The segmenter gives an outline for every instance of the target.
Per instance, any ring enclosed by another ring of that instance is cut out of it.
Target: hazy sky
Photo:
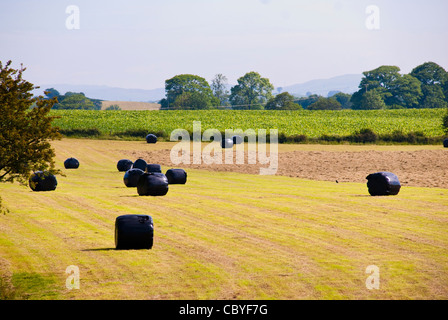
[[[373,0],[302,0],[136,0],[116,1],[90,0],[50,1],[0,0],[0,61],[12,60],[15,67],[19,67],[21,62],[26,67],[25,78],[36,85],[58,83],[104,85],[128,88],[154,89],[164,87],[164,81],[178,74],[189,73],[201,76],[210,81],[218,73],[224,74],[231,84],[247,72],[255,71],[268,78],[276,87],[347,74],[359,74],[383,65],[397,65],[405,74],[423,62],[433,61],[448,70],[448,0],[391,0],[387,1]],[[379,29],[370,30],[365,24],[374,16],[365,9],[374,4],[379,10]],[[67,20],[73,25],[73,16],[65,11],[70,4],[79,7],[79,29],[69,29],[66,24]]]

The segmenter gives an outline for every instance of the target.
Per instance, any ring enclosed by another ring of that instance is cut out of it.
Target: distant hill
[[[36,95],[43,95],[43,91],[48,88],[53,88],[59,91],[60,94],[64,94],[69,91],[74,92],[83,92],[87,97],[97,99],[115,101],[124,101],[147,102],[157,102],[165,97],[165,88],[160,88],[148,90],[142,89],[129,89],[95,85],[80,85],[58,84],[35,84],[41,87],[33,93]]]
[[[59,91],[62,95],[69,91],[74,92],[83,92],[88,98],[112,101],[120,101],[149,102],[156,103],[165,97],[165,88],[159,88],[147,90],[145,89],[129,89],[105,86],[97,85],[80,85],[58,84],[42,84],[40,88],[33,93],[36,95],[43,95],[43,91],[48,88],[53,88]],[[283,87],[282,92],[286,91],[297,96],[305,96],[309,93],[321,95],[326,97],[330,91],[339,91],[350,94],[357,91],[363,74],[348,74],[327,79],[318,79],[299,84],[295,84]],[[232,85],[228,85],[229,92]],[[277,93],[277,89],[272,92]]]
[[[348,74],[327,79],[323,79],[313,80],[300,84],[296,84],[288,86],[283,87],[282,93],[286,91],[293,95],[300,96],[305,96],[309,93],[321,95],[326,97],[330,91],[339,91],[351,94],[357,91],[361,80],[363,76],[362,74]]]

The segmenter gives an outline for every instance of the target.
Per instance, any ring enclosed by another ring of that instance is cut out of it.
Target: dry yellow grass
[[[264,176],[189,169],[187,185],[172,185],[165,197],[139,197],[135,189],[124,187],[122,174],[115,169],[117,160],[130,157],[131,152],[166,148],[168,144],[149,145],[143,142],[105,141],[67,139],[54,142],[59,166],[70,156],[80,159],[80,169],[64,170],[66,177],[58,177],[58,187],[55,192],[33,193],[28,187],[11,184],[0,185],[2,197],[10,212],[0,217],[0,274],[22,291],[17,298],[42,299],[446,299],[448,295],[448,189],[405,187],[396,197],[369,197],[365,184],[312,181],[280,176]],[[115,218],[120,214],[150,214],[154,218],[155,240],[153,250],[114,251],[113,227]],[[74,264],[80,268],[80,290],[65,289],[66,267]],[[366,269],[370,265],[377,265],[380,271],[380,290],[367,290],[365,283],[367,278]]]
[[[160,104],[156,103],[143,102],[123,101],[103,101],[102,104],[102,110],[104,110],[108,107],[112,105],[118,105],[121,109],[122,110],[159,110],[160,108]]]

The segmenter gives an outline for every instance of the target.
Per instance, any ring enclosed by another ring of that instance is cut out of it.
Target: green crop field
[[[176,129],[185,129],[191,133],[193,129],[193,121],[201,121],[201,130],[216,129],[222,132],[226,129],[256,130],[261,129],[278,129],[279,133],[287,136],[304,135],[310,138],[317,138],[324,135],[341,136],[353,134],[362,129],[369,128],[378,134],[389,134],[397,130],[404,133],[419,132],[428,137],[438,137],[443,136],[442,119],[446,109],[403,109],[399,110],[386,110],[364,111],[347,110],[335,111],[244,111],[226,110],[192,111],[161,111],[157,110],[145,111],[53,111],[52,114],[61,117],[53,122],[65,132],[72,130],[80,132],[95,129],[98,135],[108,136],[121,135],[132,135],[132,132],[156,132],[167,140],[171,132]]]
[[[175,143],[166,142],[149,145],[142,141],[102,141],[86,139],[65,139],[53,142],[58,166],[66,176],[58,176],[58,188],[51,192],[33,192],[29,187],[16,184],[0,184],[0,191],[4,204],[10,211],[0,215],[0,299],[98,299],[362,299],[446,299],[448,295],[448,189],[413,187],[404,187],[396,197],[370,197],[364,183],[337,183],[329,181],[314,181],[282,176],[265,176],[190,169],[186,185],[171,185],[168,194],[162,197],[140,197],[134,188],[125,188],[123,174],[116,169],[117,159],[132,157],[132,151],[169,149]],[[150,250],[114,250],[114,222],[116,217],[124,214],[150,214],[154,220],[154,247]],[[67,288],[67,266],[79,267],[80,289]],[[76,170],[63,170],[62,162],[71,155],[80,160],[80,167]],[[366,283],[371,275],[370,266],[378,267],[378,289],[369,289]],[[333,150],[334,146],[319,146],[324,150]],[[347,151],[358,146],[343,146]],[[413,146],[401,146],[402,151]]]

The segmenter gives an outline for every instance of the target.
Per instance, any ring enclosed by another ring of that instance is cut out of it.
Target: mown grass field
[[[172,185],[165,197],[139,197],[135,189],[125,187],[122,174],[115,169],[117,160],[128,157],[131,151],[166,148],[170,143],[147,144],[141,141],[108,141],[66,139],[54,142],[58,165],[66,175],[59,178],[56,191],[38,193],[18,184],[0,184],[0,193],[9,212],[0,216],[0,288],[4,299],[15,299],[325,299],[448,299],[448,189],[405,187],[394,197],[369,197],[365,184],[312,181],[286,177],[189,170],[187,185]],[[114,220],[121,214],[148,214],[153,217],[155,230],[153,250],[114,251]],[[74,264],[80,268],[80,289],[67,290],[65,268]],[[376,265],[380,272],[380,289],[366,289],[366,267]],[[82,163],[77,170],[63,170],[63,161],[73,155]],[[337,146],[304,146],[295,147],[337,150]],[[341,146],[341,152],[358,146]],[[280,147],[280,151],[292,149],[290,145]],[[401,151],[416,146],[400,146]],[[373,145],[362,148],[379,148]]]
[[[115,111],[55,110],[51,113],[61,118],[54,120],[55,125],[66,131],[74,130],[85,131],[96,129],[99,135],[112,137],[116,135],[125,135],[134,132],[152,132],[169,139],[171,132],[176,129],[185,129],[191,133],[193,129],[193,121],[200,121],[202,131],[209,129],[216,129],[223,133],[226,129],[256,130],[261,129],[278,129],[279,134],[287,136],[304,135],[310,138],[318,138],[324,135],[340,136],[349,135],[366,128],[371,128],[376,134],[389,134],[395,131],[400,131],[404,133],[420,132],[429,137],[438,137],[443,135],[442,119],[447,110],[444,109],[404,109],[400,110],[383,110],[361,111],[350,110],[332,111],[273,111],[263,110],[259,111],[213,110],[200,111],[192,110],[162,111],[158,110],[144,111]]]

